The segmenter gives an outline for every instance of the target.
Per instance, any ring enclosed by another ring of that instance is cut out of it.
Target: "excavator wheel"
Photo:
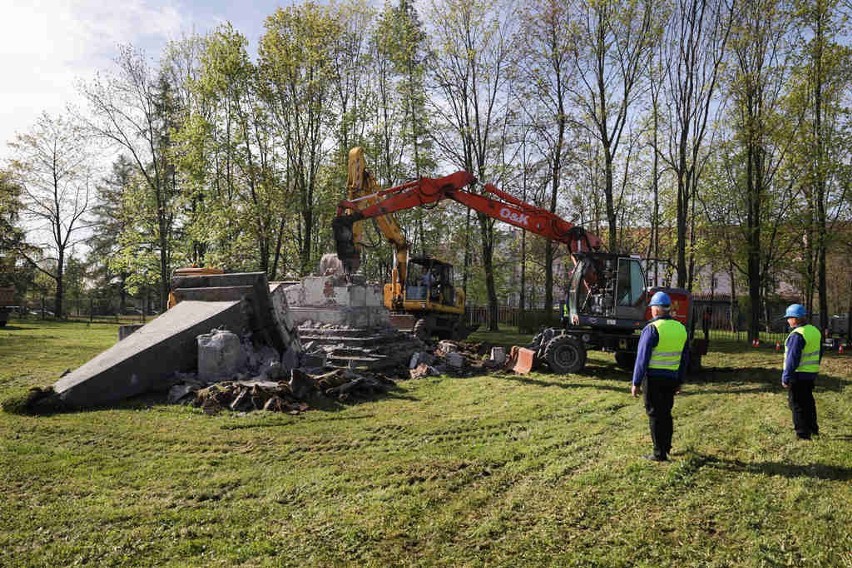
[[[543,355],[544,359],[551,371],[561,374],[577,373],[583,369],[585,365],[587,356],[585,346],[577,339],[568,335],[559,335],[548,342],[545,347]]]

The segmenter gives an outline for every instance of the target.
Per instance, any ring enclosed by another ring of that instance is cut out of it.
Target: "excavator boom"
[[[423,178],[354,199],[341,202],[338,207],[338,215],[333,224],[339,259],[347,270],[356,269],[359,262],[358,250],[353,244],[353,225],[364,219],[386,216],[397,211],[433,204],[446,199],[458,202],[476,211],[557,242],[565,243],[572,253],[601,249],[601,242],[598,237],[546,210],[524,202],[490,184],[485,184],[483,193],[475,193],[466,189],[478,180],[467,171],[459,171],[440,178]]]

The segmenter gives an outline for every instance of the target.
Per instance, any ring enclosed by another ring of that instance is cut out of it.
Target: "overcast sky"
[[[144,50],[150,58],[157,59],[167,41],[194,33],[203,34],[228,20],[248,38],[253,50],[262,32],[264,19],[279,6],[291,4],[291,0],[276,1],[270,0],[122,0],[113,2],[106,0],[0,0],[0,69],[3,73],[0,92],[0,160],[9,156],[7,143],[13,140],[16,133],[28,130],[41,112],[60,114],[68,103],[80,102],[75,87],[79,80],[89,81],[98,70],[108,70],[116,53],[118,44],[129,43]]]

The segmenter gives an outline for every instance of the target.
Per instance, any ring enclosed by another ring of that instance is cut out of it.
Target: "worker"
[[[649,304],[652,317],[643,329],[639,341],[631,389],[631,394],[636,397],[644,391],[644,402],[654,449],[652,454],[643,457],[652,461],[663,462],[668,460],[673,432],[673,421],[671,413],[675,394],[679,393],[688,362],[687,331],[684,325],[671,317],[671,299],[665,292],[659,291],[653,295]]]
[[[819,434],[813,389],[819,368],[822,355],[822,343],[820,330],[807,322],[807,310],[802,304],[792,304],[786,310],[785,317],[792,330],[785,343],[785,354],[781,381],[783,386],[788,392],[788,400],[792,415],[794,429],[798,438],[804,440],[810,440],[812,436]]]

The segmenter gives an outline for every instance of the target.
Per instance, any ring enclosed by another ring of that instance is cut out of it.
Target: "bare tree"
[[[694,269],[694,253],[690,252],[688,263],[686,254],[687,244],[695,245],[695,208],[694,201],[703,162],[708,154],[704,144],[712,111],[719,108],[718,100],[714,97],[718,85],[733,20],[733,0],[677,0],[664,36],[665,93],[664,114],[669,133],[668,146],[663,152],[664,160],[674,174],[676,182],[676,246],[677,286],[691,289]]]
[[[431,101],[437,120],[445,126],[445,131],[436,137],[436,142],[447,159],[473,173],[480,179],[495,179],[495,164],[502,164],[503,147],[507,113],[508,66],[510,62],[511,46],[510,26],[513,19],[506,6],[466,0],[445,0],[434,6],[431,15],[436,31],[436,43],[431,66],[440,96]],[[477,213],[483,266],[488,300],[490,330],[497,330],[497,296],[493,261],[495,241],[494,220],[482,213]],[[469,258],[466,253],[465,274],[466,279]]]
[[[580,125],[590,133],[600,146],[603,162],[604,193],[608,226],[609,247],[618,249],[614,165],[622,146],[623,137],[631,119],[630,109],[642,94],[641,83],[653,47],[658,38],[658,27],[654,25],[662,6],[655,0],[604,0],[598,1],[578,0],[574,3],[576,30],[573,45],[573,58],[576,81],[572,82],[571,91],[583,120]]]
[[[777,175],[801,117],[781,116],[783,98],[789,85],[790,46],[788,39],[790,14],[779,0],[760,0],[740,5],[732,39],[732,75],[729,87],[733,104],[731,111],[736,151],[732,161],[736,164],[731,175],[733,194],[730,199],[744,202],[741,227],[744,234],[750,309],[748,328],[750,338],[758,337],[764,296],[773,259],[777,258],[776,239],[778,235],[780,219],[789,211],[791,185]]]
[[[561,0],[538,0],[527,5],[523,16],[519,42],[520,62],[518,66],[520,99],[521,105],[534,131],[543,156],[548,166],[548,191],[547,208],[552,213],[556,213],[564,177],[563,170],[568,153],[566,138],[568,134],[570,97],[569,85],[573,68],[570,56],[570,22],[568,5]],[[546,314],[549,318],[553,302],[553,265],[555,244],[550,240],[545,241],[544,267],[545,273],[544,306]]]
[[[168,297],[171,262],[171,246],[175,220],[173,200],[176,193],[174,168],[168,157],[169,143],[169,124],[163,84],[142,53],[131,46],[122,46],[115,61],[116,67],[114,74],[99,76],[91,82],[82,86],[82,92],[89,104],[92,116],[87,122],[89,131],[125,153],[131,160],[145,182],[156,212],[155,245],[159,253],[160,298],[163,310]]]
[[[63,117],[52,117],[44,112],[29,132],[20,135],[10,144],[14,157],[10,165],[10,171],[15,182],[22,190],[21,198],[25,220],[31,224],[27,236],[42,254],[41,258],[36,258],[22,247],[19,252],[36,268],[54,281],[56,286],[54,312],[58,318],[64,315],[64,276],[68,251],[78,240],[86,212],[89,210],[92,173],[90,168],[91,158],[78,125]]]

